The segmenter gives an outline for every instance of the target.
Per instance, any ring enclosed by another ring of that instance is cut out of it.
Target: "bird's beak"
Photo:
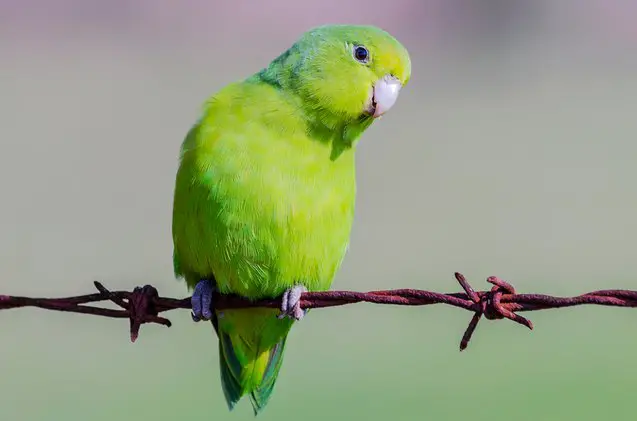
[[[402,86],[401,82],[394,76],[387,75],[375,82],[372,92],[371,104],[369,106],[367,111],[375,118],[378,118],[388,111],[396,102]]]

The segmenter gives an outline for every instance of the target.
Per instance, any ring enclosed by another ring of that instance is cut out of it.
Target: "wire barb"
[[[493,286],[487,291],[475,291],[462,274],[455,272],[455,277],[464,292],[446,294],[414,289],[402,289],[364,292],[344,291],[306,292],[301,295],[301,309],[333,307],[362,302],[410,306],[445,304],[471,311],[473,315],[460,341],[460,351],[466,349],[482,317],[491,320],[508,319],[533,330],[532,322],[516,313],[521,312],[586,305],[594,305],[637,308],[637,290],[600,290],[573,297],[557,297],[539,294],[518,294],[511,284],[495,276],[486,279]],[[180,299],[161,297],[155,287],[148,285],[137,287],[132,291],[111,291],[95,280],[94,285],[99,292],[86,295],[62,298],[40,298],[0,295],[0,310],[28,307],[109,317],[129,319],[131,341],[136,342],[142,324],[151,323],[170,327],[172,322],[158,314],[177,309],[191,309],[191,297]],[[215,309],[236,309],[253,307],[280,308],[281,298],[253,301],[234,295],[217,295],[214,299]],[[119,309],[103,308],[85,304],[108,301],[115,304]]]

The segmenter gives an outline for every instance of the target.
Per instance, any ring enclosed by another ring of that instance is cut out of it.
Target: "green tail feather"
[[[261,384],[250,393],[250,400],[256,415],[261,410],[265,407],[269,400],[275,384],[282,363],[286,337],[274,346],[269,352],[269,359]]]
[[[244,395],[249,394],[249,398],[256,416],[267,404],[275,385],[281,367],[285,346],[286,336],[264,353],[248,349],[245,343],[238,336],[235,340],[239,342],[238,346],[233,345],[230,335],[220,330],[218,330],[221,381],[223,390],[229,409],[232,410],[236,404]]]
[[[240,373],[241,366],[232,348],[232,345],[229,338],[226,334],[219,333],[219,350],[220,370],[222,387],[229,410],[232,410],[242,396],[243,392],[238,380],[239,376],[232,373]]]

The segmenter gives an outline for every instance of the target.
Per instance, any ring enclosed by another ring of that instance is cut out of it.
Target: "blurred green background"
[[[461,271],[481,290],[488,275],[499,275],[523,292],[574,295],[598,288],[637,288],[635,276],[637,119],[637,7],[622,1],[429,0],[296,2],[113,0],[3,1],[0,11],[0,294],[63,296],[90,292],[95,278],[116,290],[152,282],[166,296],[186,296],[185,286],[172,278],[170,229],[173,183],[180,143],[206,97],[227,83],[254,73],[290,45],[306,28],[325,23],[371,23],[387,29],[406,45],[413,57],[413,76],[396,107],[364,136],[358,152],[358,205],[351,249],[333,288],[359,290],[410,287],[457,292],[453,271]],[[315,311],[292,331],[279,383],[261,420],[510,420],[633,420],[637,379],[637,313],[633,310],[589,307],[529,313],[537,329],[531,332],[509,322],[482,322],[468,351],[459,354],[458,343],[471,314],[442,306],[414,308],[359,305]],[[187,311],[169,313],[174,327],[145,326],[136,345],[129,344],[126,321],[25,309],[0,313],[0,420],[252,420],[248,401],[229,414],[220,389],[216,340],[209,325],[192,323]]]

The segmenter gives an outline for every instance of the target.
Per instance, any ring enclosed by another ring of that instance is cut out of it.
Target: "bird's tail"
[[[287,334],[274,344],[269,344],[262,341],[250,342],[237,335],[232,335],[219,329],[218,333],[221,380],[224,393],[229,408],[231,411],[241,397],[248,394],[255,414],[256,415],[266,406],[273,390],[281,366]]]

